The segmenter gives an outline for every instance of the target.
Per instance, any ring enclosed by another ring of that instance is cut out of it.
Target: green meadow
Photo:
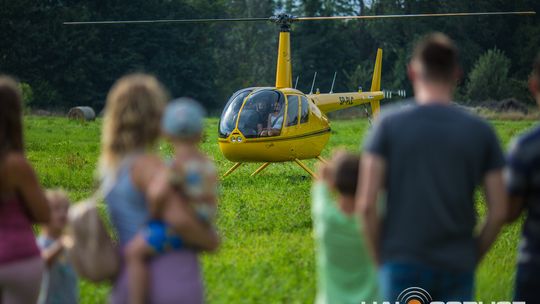
[[[295,164],[285,163],[272,165],[255,178],[249,176],[259,165],[253,164],[243,166],[230,176],[222,181],[218,226],[223,239],[222,246],[218,253],[201,257],[208,303],[313,303],[316,290],[315,266],[310,213],[310,192],[311,178]],[[68,191],[72,200],[77,201],[89,196],[94,188],[94,174],[99,153],[101,120],[85,123],[59,118],[29,116],[24,119],[27,155],[36,170],[43,185],[48,188],[61,187]],[[476,289],[478,299],[487,302],[494,300],[510,300],[514,275],[516,252],[521,221],[505,227],[496,244],[478,268]],[[328,157],[333,149],[340,147],[357,152],[368,128],[367,120],[332,121],[332,137],[322,156]],[[202,146],[203,150],[214,158],[222,174],[232,165],[221,155],[217,143],[217,119],[207,119],[206,124],[207,136]],[[534,121],[492,121],[502,143],[506,148],[512,138],[534,125]],[[110,288],[108,284],[97,285],[81,281],[81,303],[104,303]],[[480,218],[485,212],[484,197],[479,193],[477,197],[477,208]],[[164,143],[160,143],[160,153],[164,156],[170,155],[172,149]],[[312,169],[317,165],[314,161],[306,161]]]

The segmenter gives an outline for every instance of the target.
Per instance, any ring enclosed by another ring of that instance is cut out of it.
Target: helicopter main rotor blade
[[[269,21],[269,18],[226,18],[222,19],[178,19],[144,20],[128,20],[108,21],[104,21],[70,22],[64,22],[63,25],[81,25],[120,24],[138,24],[161,23],[202,23],[225,22],[252,22]]]
[[[468,13],[445,13],[423,14],[416,14],[394,15],[375,15],[353,16],[342,16],[320,17],[296,17],[292,20],[297,21],[306,21],[329,20],[338,20],[361,19],[381,19],[404,18],[431,17],[442,17],[465,16],[478,16],[501,15],[534,15],[537,13],[534,11],[520,11],[516,12],[490,12]]]
[[[467,13],[445,13],[423,14],[388,15],[375,15],[353,16],[341,16],[319,17],[297,17],[290,15],[282,14],[268,18],[239,18],[205,19],[168,19],[146,20],[126,20],[106,21],[64,22],[63,25],[99,25],[122,24],[140,24],[163,23],[178,23],[185,24],[194,23],[233,22],[259,22],[268,21],[281,24],[302,21],[333,20],[367,19],[382,19],[405,18],[430,17],[442,17],[465,16],[478,16],[501,15],[534,15],[537,13],[533,11],[519,11],[515,12],[489,12]]]

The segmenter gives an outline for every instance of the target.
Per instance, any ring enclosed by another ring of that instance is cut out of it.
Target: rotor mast
[[[280,14],[269,19],[280,26],[279,41],[277,63],[275,88],[292,88],[292,62],[291,55],[290,38],[291,24],[296,19],[292,15],[284,14]]]

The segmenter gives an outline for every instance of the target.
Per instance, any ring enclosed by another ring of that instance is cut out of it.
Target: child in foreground
[[[47,304],[51,303],[60,304],[64,303],[69,304],[78,302],[78,281],[76,273],[68,261],[64,250],[64,246],[62,240],[67,222],[67,218],[70,202],[65,192],[61,190],[47,190],[46,195],[50,209],[50,222],[42,226],[41,233],[37,239],[37,243],[41,250],[42,257],[46,265],[46,269],[41,288],[38,304]]]
[[[362,232],[362,226],[355,215],[355,198],[359,172],[360,157],[338,150],[328,164],[322,166],[319,171],[319,178],[312,187],[312,211],[317,260],[317,266],[318,278],[316,303],[359,303],[363,301],[370,303],[379,299],[376,271],[374,264],[365,243]]]
[[[178,194],[186,200],[193,209],[198,219],[206,225],[213,225],[217,206],[217,171],[213,162],[199,150],[199,144],[202,138],[204,112],[201,106],[195,101],[183,98],[171,102],[165,110],[162,122],[163,133],[174,147],[174,157],[169,166],[167,174],[168,183]],[[146,261],[151,257],[169,250],[178,250],[186,247],[181,238],[175,234],[163,220],[175,216],[176,208],[165,205],[162,201],[153,199],[150,214],[154,217],[144,229],[128,246],[127,253],[128,281],[130,303],[146,303],[148,283],[148,272]]]

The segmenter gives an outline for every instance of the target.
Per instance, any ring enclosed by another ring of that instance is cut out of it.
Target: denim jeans
[[[540,303],[540,265],[523,264],[519,264],[517,268],[514,296],[514,301],[526,301],[526,303]]]
[[[391,262],[385,262],[380,269],[379,277],[382,296],[384,301],[396,301],[401,292],[410,287],[419,287],[427,291],[431,296],[434,301],[469,301],[473,299],[474,279],[474,271],[460,272],[445,270],[417,263]]]

